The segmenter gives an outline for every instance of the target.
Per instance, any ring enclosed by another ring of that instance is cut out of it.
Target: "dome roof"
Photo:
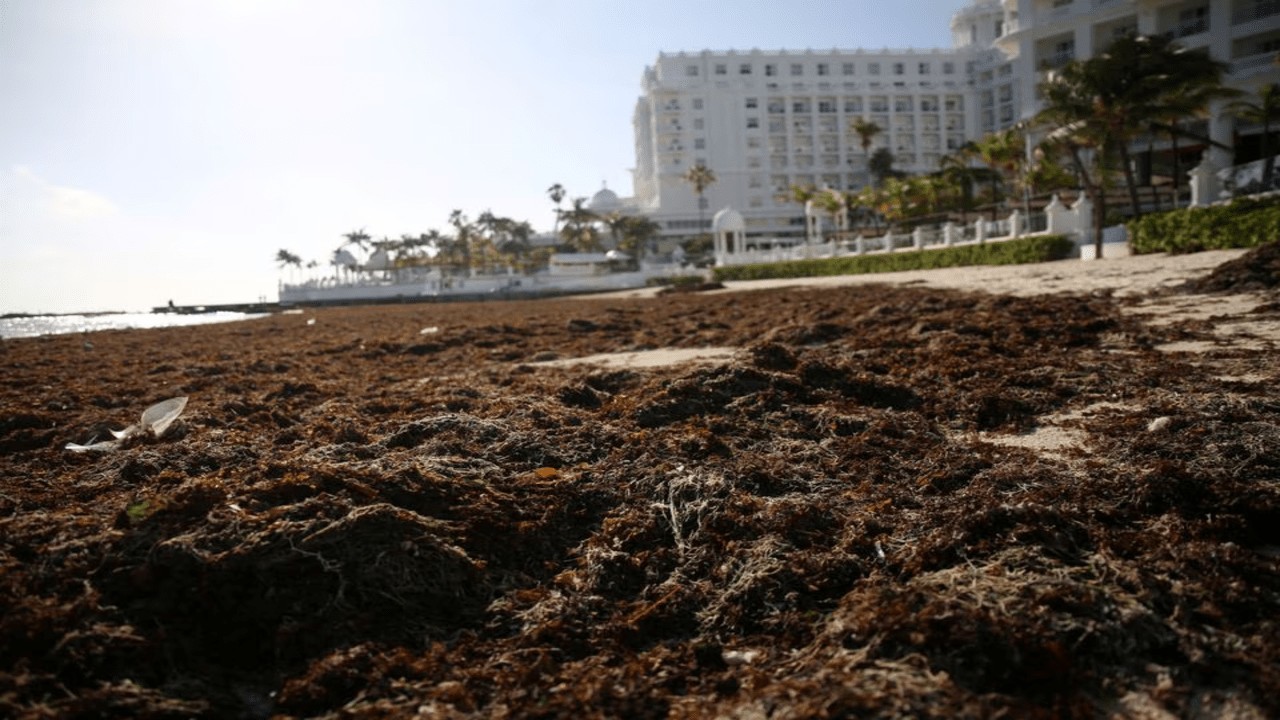
[[[603,188],[592,197],[589,203],[589,208],[594,211],[609,211],[619,208],[621,204],[618,196],[612,191],[607,188]]]
[[[725,207],[714,215],[712,222],[712,228],[713,232],[745,232],[745,223],[741,214],[730,207]]]

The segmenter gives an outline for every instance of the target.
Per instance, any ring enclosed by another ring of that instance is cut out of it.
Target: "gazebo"
[[[736,254],[745,251],[745,222],[741,214],[730,207],[725,207],[714,215],[712,222],[715,261],[717,265],[725,265],[725,258],[730,253]]]

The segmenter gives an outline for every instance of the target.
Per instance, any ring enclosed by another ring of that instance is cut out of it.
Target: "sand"
[[[1275,362],[1280,313],[1271,255],[1238,251],[768,283],[732,283],[724,290],[653,297],[647,292],[528,302],[329,308],[223,325],[6,340],[0,354],[0,715],[16,717],[1123,717],[1277,717],[1280,704],[1280,363]],[[187,396],[186,409],[161,437],[137,433],[109,452],[69,452],[134,423],[150,404]]]

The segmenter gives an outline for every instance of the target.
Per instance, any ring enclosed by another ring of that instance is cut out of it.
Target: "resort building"
[[[1213,57],[1229,65],[1227,83],[1248,91],[1280,79],[1280,3],[1276,0],[976,0],[951,17],[952,47],[945,49],[663,52],[645,72],[633,119],[636,157],[633,197],[621,198],[606,189],[593,198],[592,209],[642,213],[660,224],[666,238],[689,236],[709,228],[715,211],[731,207],[742,215],[747,239],[804,235],[804,209],[790,197],[793,185],[856,189],[871,181],[867,160],[881,147],[893,153],[894,168],[911,173],[935,172],[942,158],[965,143],[1030,118],[1040,109],[1036,87],[1047,72],[1071,60],[1089,58],[1122,34],[1168,34],[1186,47],[1207,47]],[[1229,146],[1252,128],[1237,128],[1230,116],[1217,111],[1207,126],[1212,138]],[[714,171],[717,181],[705,190],[703,208],[683,174],[699,163]],[[881,128],[866,149],[853,123],[866,119]],[[1203,148],[1184,148],[1195,155],[1193,166]]]

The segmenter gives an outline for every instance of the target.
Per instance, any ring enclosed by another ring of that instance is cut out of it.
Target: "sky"
[[[448,213],[459,208],[472,218],[486,210],[550,231],[554,212],[545,190],[560,182],[572,197],[589,197],[605,185],[624,196],[631,194],[634,147],[631,119],[643,71],[663,51],[948,47],[950,18],[967,0],[775,0],[652,0],[644,3],[596,0],[0,0],[0,313],[144,310],[172,301],[180,305],[275,301],[279,281],[290,277],[274,261],[280,248],[325,265],[348,231],[363,229],[375,238],[447,229]]]

